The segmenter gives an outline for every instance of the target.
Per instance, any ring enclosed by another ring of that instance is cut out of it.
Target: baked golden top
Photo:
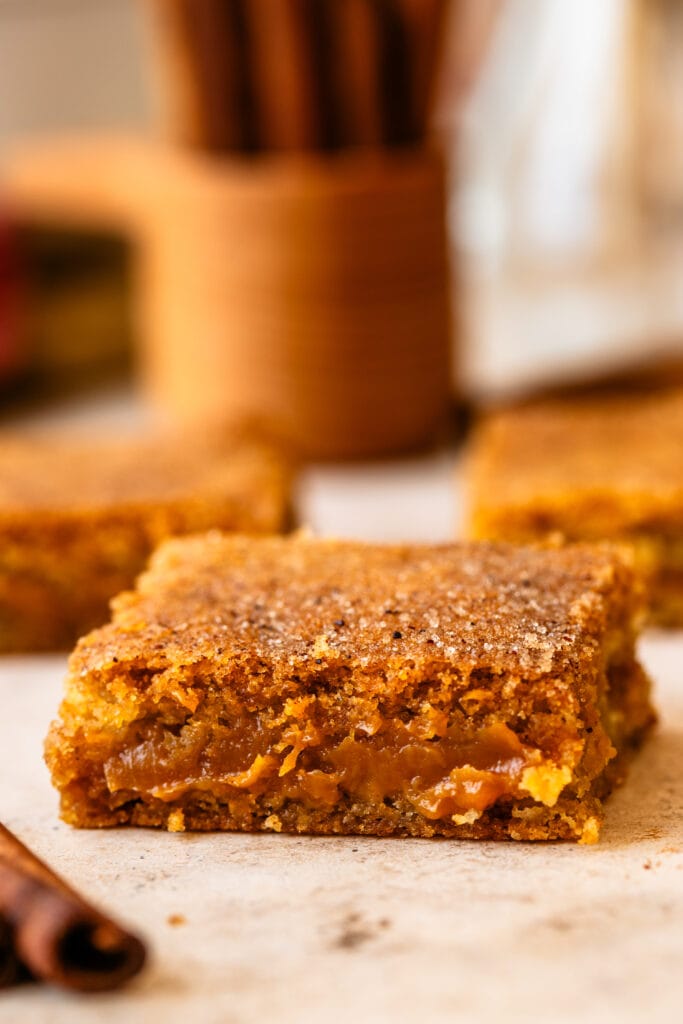
[[[472,444],[472,473],[477,505],[496,507],[525,505],[542,502],[575,504],[585,498],[620,508],[619,516],[625,523],[683,508],[683,389],[538,402],[495,413],[481,424]]]
[[[141,438],[81,440],[69,438],[6,435],[0,438],[0,524],[25,519],[32,514],[77,517],[191,500],[211,501],[229,499],[247,502],[250,496],[256,501],[263,496],[280,497],[284,503],[289,484],[288,473],[277,453],[265,443],[242,436],[226,440],[168,436]]]
[[[170,540],[158,549],[135,591],[121,595],[113,602],[113,622],[82,639],[72,657],[71,677],[87,672],[115,673],[124,678],[129,668],[168,673],[171,688],[174,670],[189,666],[224,677],[234,671],[265,687],[324,673],[343,689],[345,671],[366,679],[367,688],[377,684],[377,675],[400,686],[404,675],[446,667],[467,675],[478,670],[531,677],[569,669],[594,658],[608,629],[629,628],[634,601],[631,570],[610,550],[580,546],[546,550],[487,543],[462,543],[434,546],[385,546],[315,539],[306,536],[253,538],[215,533]]]

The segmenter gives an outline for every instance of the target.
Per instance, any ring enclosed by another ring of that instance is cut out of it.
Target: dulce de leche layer
[[[164,543],[134,591],[116,599],[112,623],[82,639],[72,656],[65,700],[47,742],[47,756],[66,819],[76,825],[145,824],[171,828],[226,829],[529,838],[595,839],[602,815],[601,798],[620,774],[611,769],[652,720],[647,679],[634,658],[634,632],[639,606],[630,569],[612,552],[586,547],[547,551],[498,545],[384,546],[295,538],[251,538],[214,533]]]

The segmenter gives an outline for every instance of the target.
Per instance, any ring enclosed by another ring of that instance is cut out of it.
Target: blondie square
[[[47,740],[46,755],[65,820],[76,826],[145,825],[170,829],[227,830],[596,841],[603,815],[602,799],[622,776],[629,755],[653,720],[648,681],[633,652],[640,607],[631,571],[614,552],[583,546],[544,550],[486,543],[433,546],[382,546],[295,537],[248,538],[215,533],[165,542],[134,590],[113,601],[113,621],[82,639],[72,654],[64,702]]]
[[[168,536],[213,528],[251,532],[280,531],[287,523],[289,504],[289,473],[276,453],[264,443],[243,437],[227,441],[162,437],[145,440],[93,441],[7,436],[0,439],[0,653],[70,648],[81,634],[107,620],[109,598],[131,586],[157,542]]]
[[[663,625],[683,625],[683,389],[675,389],[538,402],[503,411],[488,417],[475,434],[471,452],[470,495],[470,536],[526,543],[558,537],[571,541],[609,540],[630,545],[636,566],[650,592],[651,620]]]

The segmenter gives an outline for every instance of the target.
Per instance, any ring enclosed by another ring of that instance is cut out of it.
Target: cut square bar
[[[500,412],[483,421],[472,443],[470,485],[471,515],[469,531],[472,537],[524,543],[538,542],[554,536],[570,541],[609,540],[630,545],[637,569],[649,589],[652,621],[665,625],[683,625],[683,389],[536,402]]]
[[[434,546],[380,546],[306,538],[251,538],[213,534],[168,541],[157,551],[135,590],[114,600],[112,622],[81,640],[71,658],[65,699],[47,740],[46,755],[65,821],[84,827],[130,824],[182,829],[493,838],[596,840],[603,815],[602,799],[622,776],[630,754],[653,720],[648,680],[633,654],[640,607],[631,571],[614,553],[582,546],[544,550],[483,543]]]
[[[216,528],[258,533],[282,530],[289,521],[290,474],[274,450],[266,444],[243,437],[228,440],[168,437],[80,442],[75,439],[4,436],[0,441],[0,653],[71,648],[79,636],[107,620],[109,600],[119,592],[132,586],[155,546],[168,536]]]

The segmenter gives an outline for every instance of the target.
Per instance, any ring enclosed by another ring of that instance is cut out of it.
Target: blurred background
[[[678,375],[683,339],[683,8],[676,0],[471,0],[371,0],[0,0],[0,413],[113,388],[130,389],[166,417],[187,422],[223,416],[264,420],[309,456],[331,458],[401,451],[451,436],[463,405],[618,374]]]

